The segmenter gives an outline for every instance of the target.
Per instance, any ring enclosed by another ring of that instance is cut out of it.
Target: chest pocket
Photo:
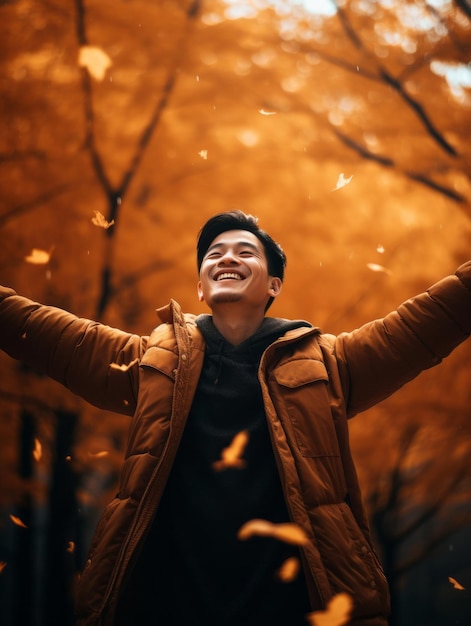
[[[140,362],[140,365],[144,372],[148,368],[159,371],[174,381],[177,365],[178,367],[178,356],[172,351],[156,346],[152,346],[147,349]]]
[[[292,434],[302,455],[306,457],[340,457],[338,441],[330,404],[328,387],[329,379],[325,366],[321,361],[310,359],[298,359],[286,362],[274,369],[272,375],[277,385],[276,402],[280,417],[285,423],[286,430]]]
[[[129,438],[127,454],[149,453],[156,457],[160,456],[165,444],[169,431],[173,397],[175,374],[179,359],[175,353],[156,346],[147,349],[140,363],[140,377],[138,402]]]

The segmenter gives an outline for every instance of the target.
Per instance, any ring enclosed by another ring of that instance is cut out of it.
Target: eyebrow
[[[248,248],[255,250],[253,251],[261,252],[260,251],[257,245],[249,241],[241,240],[242,241],[238,241],[236,245],[239,247],[250,247]],[[207,254],[213,250],[216,249],[224,247],[226,244],[223,242],[218,242],[220,243],[213,244],[207,249],[206,254]]]

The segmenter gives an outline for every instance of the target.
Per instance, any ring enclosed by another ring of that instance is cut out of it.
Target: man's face
[[[281,280],[268,275],[267,262],[263,245],[253,233],[243,230],[232,230],[222,233],[214,239],[203,258],[200,270],[200,280],[198,284],[198,291],[199,299],[206,302],[212,310],[215,305],[240,302],[246,304],[249,309],[264,310],[270,296],[275,297],[281,289]]]

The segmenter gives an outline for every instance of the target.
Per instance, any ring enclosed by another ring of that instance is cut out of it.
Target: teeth
[[[228,273],[230,272],[221,274],[217,277],[217,281],[220,281],[226,279],[230,279],[241,280],[241,276],[235,273]]]

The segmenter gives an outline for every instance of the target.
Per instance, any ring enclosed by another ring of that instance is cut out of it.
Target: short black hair
[[[284,281],[284,273],[287,261],[285,253],[279,244],[267,233],[258,226],[258,218],[238,210],[234,210],[215,215],[206,222],[201,229],[198,235],[197,242],[197,267],[199,272],[204,257],[209,247],[216,237],[222,233],[231,230],[245,230],[255,235],[263,245],[267,263],[268,272],[270,276],[277,277]],[[274,298],[270,298],[267,308],[272,304]]]

